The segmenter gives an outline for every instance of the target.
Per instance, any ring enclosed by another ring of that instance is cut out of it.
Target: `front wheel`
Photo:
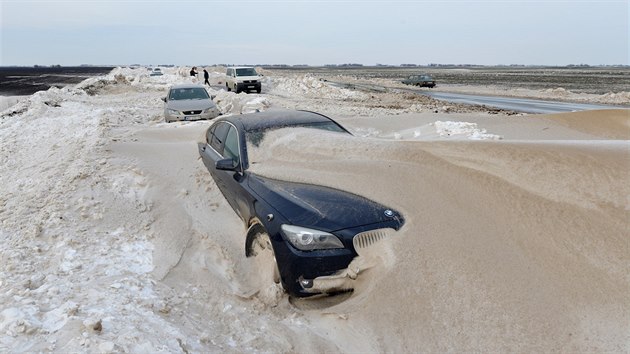
[[[252,255],[255,257],[257,272],[258,270],[263,287],[266,284],[280,284],[280,276],[274,252],[269,235],[265,232],[259,232],[256,236],[252,244]]]
[[[276,307],[282,299],[284,293],[284,289],[281,283],[280,275],[275,257],[274,251],[269,236],[266,232],[259,232],[253,241],[250,255],[254,256],[254,272],[253,277],[255,284],[252,284],[256,290],[256,298],[265,306]]]

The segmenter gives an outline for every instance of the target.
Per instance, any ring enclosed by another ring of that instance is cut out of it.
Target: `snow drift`
[[[285,296],[265,300],[251,291],[254,264],[243,256],[243,225],[227,204],[198,158],[197,142],[211,122],[163,123],[161,98],[171,84],[191,80],[177,68],[165,69],[164,77],[149,77],[146,70],[117,68],[108,75],[89,79],[75,86],[41,92],[24,99],[0,114],[0,351],[109,352],[263,352],[560,351],[629,351],[628,257],[629,168],[627,111],[606,111],[560,115],[511,117],[480,114],[415,113],[406,109],[419,102],[400,100],[394,107],[371,109],[363,98],[304,76],[268,77],[262,95],[233,94],[214,86],[209,90],[225,115],[277,108],[318,108],[362,136],[348,137],[299,131],[285,132],[266,142],[266,158],[255,171],[274,177],[323,184],[357,193],[402,210],[408,222],[395,238],[381,246],[384,263],[364,274],[354,293],[339,298],[299,301]]]

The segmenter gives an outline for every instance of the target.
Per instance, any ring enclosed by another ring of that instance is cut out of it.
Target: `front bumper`
[[[341,270],[332,275],[326,276],[321,276],[314,279],[306,279],[301,276],[299,283],[304,292],[313,294],[322,293],[330,293],[346,291],[354,288],[354,282],[358,278],[359,274],[379,264],[387,264],[388,255],[386,243],[395,230],[388,228],[384,229],[371,230],[357,234],[353,239],[353,245],[358,254],[351,262],[346,269]]]
[[[261,82],[256,82],[254,83],[237,83],[237,90],[240,91],[259,90],[261,89]]]
[[[391,223],[381,223],[379,228],[374,229],[374,225],[370,227],[343,231],[350,237],[343,237],[352,241],[352,246],[341,249],[322,250],[306,252],[297,250],[282,240],[274,246],[282,280],[288,292],[296,296],[308,296],[316,294],[327,294],[345,291],[353,289],[355,281],[362,272],[386,261],[390,253],[382,247],[400,225],[397,221]]]
[[[187,121],[206,120],[215,118],[220,115],[218,108],[214,108],[205,113],[203,111],[200,113],[188,112],[190,114],[186,114],[187,112],[179,112],[182,114],[175,115],[165,112],[165,121]]]
[[[373,259],[366,257],[357,256],[352,261],[347,268],[340,271],[335,274],[327,276],[321,276],[314,279],[306,279],[302,277],[299,278],[299,282],[302,292],[309,294],[326,294],[346,291],[354,289],[354,284],[360,273],[376,265]]]

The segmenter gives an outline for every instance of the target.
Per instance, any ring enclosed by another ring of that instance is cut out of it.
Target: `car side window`
[[[206,135],[206,140],[207,144],[211,144],[213,136],[214,136],[217,125],[213,125],[207,130]]]
[[[229,131],[225,140],[224,152],[223,153],[224,158],[230,158],[233,162],[233,166],[238,166],[240,159],[240,154],[238,138],[238,133],[234,127],[230,127]]]
[[[213,130],[211,139],[209,142],[213,149],[217,151],[217,153],[222,154],[224,149],[224,144],[230,125],[226,123],[221,122],[217,123],[217,127]]]

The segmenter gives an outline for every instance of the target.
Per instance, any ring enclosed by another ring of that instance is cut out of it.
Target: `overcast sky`
[[[629,0],[560,1],[556,0],[450,1],[446,0],[370,1],[184,1],[95,1],[91,0],[59,1],[0,0],[1,7],[0,36],[1,46],[0,65],[155,64],[193,65],[198,64],[327,64],[360,63],[365,65],[382,64],[527,64],[557,65],[576,64],[629,64]]]

